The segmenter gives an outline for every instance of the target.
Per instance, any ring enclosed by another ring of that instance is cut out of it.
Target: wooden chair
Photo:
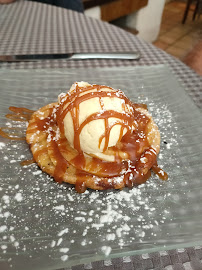
[[[187,18],[188,13],[191,5],[193,2],[196,2],[196,4],[192,20],[195,20],[196,15],[199,10],[200,5],[202,2],[202,0],[187,0],[187,4],[185,10],[182,22],[182,24],[184,24]]]

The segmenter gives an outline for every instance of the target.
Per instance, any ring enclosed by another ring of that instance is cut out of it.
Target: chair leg
[[[192,0],[187,0],[187,4],[184,14],[182,22],[182,24],[184,24],[187,18],[188,13]]]
[[[194,21],[199,7],[200,1],[201,0],[197,0],[196,6],[194,12],[192,20]]]

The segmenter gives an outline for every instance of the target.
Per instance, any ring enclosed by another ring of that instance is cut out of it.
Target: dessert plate
[[[9,106],[25,107],[34,110],[49,103],[56,101],[59,93],[66,92],[75,81],[87,81],[91,83],[102,84],[121,89],[133,101],[137,103],[146,103],[161,132],[161,148],[158,161],[159,165],[168,173],[169,179],[163,182],[154,174],[147,183],[136,188],[117,191],[87,191],[83,194],[78,194],[72,186],[65,184],[59,185],[50,177],[44,173],[34,164],[27,166],[21,166],[19,162],[33,158],[25,141],[13,141],[0,137],[0,199],[0,269],[27,269],[28,264],[30,269],[57,269],[90,262],[92,266],[97,260],[119,257],[198,245],[202,245],[202,210],[201,206],[202,202],[202,134],[201,113],[188,96],[168,68],[162,64],[158,66],[85,69],[58,69],[0,70],[0,126],[12,132],[24,135],[26,128],[26,124],[22,122],[15,122],[5,118]]]

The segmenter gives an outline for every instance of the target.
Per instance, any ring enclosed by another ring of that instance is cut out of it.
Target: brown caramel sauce
[[[168,178],[167,174],[157,166],[155,151],[150,146],[145,136],[140,136],[140,132],[145,134],[145,131],[150,119],[135,109],[138,108],[148,109],[145,104],[132,104],[130,100],[122,93],[120,91],[118,97],[124,100],[125,102],[124,106],[128,105],[132,106],[134,110],[133,115],[129,115],[113,111],[103,111],[103,113],[96,113],[91,115],[79,126],[79,104],[84,101],[98,96],[100,102],[101,108],[103,108],[102,97],[117,97],[117,92],[105,91],[85,93],[86,92],[96,87],[100,90],[107,87],[103,86],[95,85],[83,88],[77,85],[75,90],[72,94],[66,95],[66,97],[57,109],[56,116],[56,120],[53,116],[51,111],[48,117],[42,120],[38,118],[35,118],[37,125],[36,130],[45,131],[50,127],[54,127],[57,123],[61,132],[64,133],[64,116],[70,111],[72,116],[75,136],[74,141],[74,148],[78,151],[78,155],[72,161],[77,169],[76,171],[77,179],[75,186],[76,190],[80,193],[85,192],[86,188],[86,183],[89,174],[81,170],[85,165],[85,158],[80,148],[79,136],[84,126],[88,124],[91,121],[99,119],[104,119],[105,127],[105,132],[99,139],[99,145],[105,138],[104,152],[107,148],[111,129],[114,125],[119,124],[120,126],[120,121],[111,126],[110,127],[108,119],[111,117],[123,120],[120,131],[119,143],[121,140],[121,150],[127,153],[131,161],[130,165],[136,167],[132,172],[132,178],[131,176],[131,172],[124,175],[124,180],[125,186],[132,187],[145,182],[151,175],[151,168],[163,181]],[[121,174],[119,173],[124,169],[128,170],[128,164],[126,161],[122,161],[120,156],[117,154],[115,158],[115,162],[106,162],[93,157],[91,167],[101,164],[103,169],[108,177]],[[61,183],[64,175],[68,166],[68,162],[64,158],[60,152],[53,133],[51,137],[51,147],[53,151],[53,157],[56,161],[55,171],[53,176],[56,181]],[[7,114],[6,117],[16,121],[29,121],[34,111],[24,108],[11,107],[9,109],[14,113],[10,114]],[[47,149],[42,148],[34,153],[34,159],[21,162],[22,166],[32,164],[37,158],[40,155],[47,152]],[[114,188],[114,184],[113,181],[99,181],[99,186],[105,189]],[[5,128],[0,128],[0,135],[8,139],[19,140],[24,140],[26,138],[14,137],[2,130]],[[131,133],[131,127],[135,119],[137,123],[137,129]],[[147,160],[146,164],[141,162],[141,158],[142,154]],[[127,133],[122,137],[125,128]],[[80,92],[84,93],[82,96],[79,96]]]
[[[168,178],[168,174],[164,171],[158,166],[157,162],[151,167],[153,168],[151,168],[154,173],[158,175],[161,180],[167,180]]]
[[[12,120],[17,121],[29,121],[34,111],[32,110],[26,109],[28,108],[18,107],[11,106],[10,105],[9,110],[14,113],[10,114],[7,114],[6,117]]]
[[[77,174],[77,180],[75,184],[75,188],[78,193],[84,193],[86,190],[87,189],[86,182],[88,178],[88,174],[82,172],[78,170],[77,171],[76,176]]]
[[[84,193],[85,192],[87,188],[85,182],[85,178],[84,180],[78,179],[77,180],[75,186],[75,190],[79,193]]]
[[[10,105],[9,110],[13,113],[6,115],[6,118],[16,121],[29,121],[33,112],[35,111],[31,110],[30,110],[26,108],[21,107],[23,108],[11,106]],[[14,133],[12,134],[8,132],[3,131],[6,130],[14,130],[17,128],[1,127],[0,130],[0,136],[1,136],[8,139],[13,140],[26,140],[26,138],[24,137],[18,137],[18,135]]]
[[[84,168],[85,164],[86,160],[85,162],[85,158],[83,154],[84,153],[79,153],[75,158],[70,161],[75,165],[75,167],[80,169],[81,170]]]
[[[5,117],[14,121],[28,121],[31,119],[31,115],[32,115],[34,111],[23,107],[18,107],[10,106],[9,109],[12,113],[10,114],[6,114]],[[11,131],[11,130],[15,130],[18,128],[1,127],[0,130],[0,136],[1,136],[7,139],[14,140],[26,140],[26,137],[19,137],[18,134],[9,132],[5,132],[4,130]],[[34,159],[30,159],[32,160],[25,160],[20,163],[22,167],[23,166],[26,166],[31,164],[35,162]]]
[[[34,159],[29,159],[31,160],[25,160],[20,162],[20,165],[23,166],[27,166],[32,164],[36,162],[35,161]]]
[[[7,139],[14,140],[19,140],[17,141],[22,140],[26,140],[26,138],[24,137],[17,137],[19,136],[15,133],[11,133],[3,131],[6,130],[10,130],[10,131],[15,129],[16,128],[2,127],[0,129],[0,136],[1,136]]]
[[[54,177],[55,181],[59,182],[57,183],[61,183],[64,181],[62,180],[68,166],[68,163],[64,158],[60,152],[58,148],[58,146],[56,142],[52,139],[50,143],[53,150],[53,156],[55,160],[56,158],[56,164],[53,177]]]
[[[101,114],[97,113],[91,115],[79,126],[79,107],[80,103],[93,98],[98,97],[101,104],[101,109],[103,106],[101,99],[103,97],[119,97],[120,99],[124,100],[126,104],[132,106],[131,101],[121,92],[114,91],[110,91],[113,88],[107,87],[109,91],[102,91],[101,92],[102,88],[106,88],[106,86],[96,85],[92,85],[85,87],[79,87],[77,83],[75,90],[71,93],[66,95],[66,97],[61,103],[58,109],[56,119],[61,132],[64,133],[64,119],[67,113],[70,112],[73,120],[74,132],[75,136],[74,137],[74,148],[79,152],[81,152],[79,136],[84,126],[88,124],[91,121],[99,119],[104,119],[105,125],[105,132],[104,136],[105,140],[105,145],[103,151],[106,151],[109,141],[110,127],[108,123],[108,118],[112,117],[120,119],[127,123],[127,130],[131,127],[135,116],[131,115],[128,115],[114,111],[105,111]],[[96,87],[98,91],[88,93],[89,90],[94,90]],[[81,91],[82,95],[80,96]],[[118,96],[117,95],[118,92]]]
[[[106,89],[102,92],[102,88],[106,88],[106,86],[93,85],[85,87],[79,87],[77,83],[74,91],[68,94],[61,102],[60,106],[57,111],[56,119],[61,132],[64,133],[64,119],[67,113],[70,112],[72,117],[74,130],[74,147],[79,153],[72,161],[77,168],[82,169],[85,164],[85,159],[81,150],[79,137],[82,130],[89,122],[99,119],[103,119],[105,126],[105,132],[99,139],[99,148],[104,138],[105,142],[103,152],[107,150],[109,140],[110,132],[114,125],[122,123],[121,125],[119,141],[121,140],[122,144],[122,150],[127,153],[134,166],[138,168],[139,172],[137,173],[134,172],[132,180],[129,179],[131,174],[125,175],[124,181],[127,186],[131,186],[145,182],[151,175],[150,169],[156,161],[156,153],[151,149],[146,137],[139,134],[141,133],[146,134],[146,129],[150,119],[146,116],[139,112],[136,108],[142,108],[147,109],[146,104],[132,104],[130,100],[121,92],[113,91],[111,87],[107,92]],[[125,102],[124,106],[128,105],[134,108],[133,115],[110,110],[92,114],[88,117],[87,117],[83,123],[79,124],[79,105],[84,101],[97,97],[99,100],[101,109],[105,108],[104,107],[102,99],[104,97],[118,97],[124,100]],[[122,162],[120,157],[117,153],[116,158],[116,162],[107,162],[101,161],[103,169],[108,175],[108,177],[114,175],[119,175],[122,169],[127,169],[127,162]],[[122,120],[110,126],[108,121],[110,117],[116,118]],[[143,165],[140,161],[139,162],[141,153],[149,160]],[[131,134],[131,127],[135,119],[137,124],[137,130]],[[100,165],[98,159],[93,158],[91,167]],[[127,130],[126,135],[122,138],[124,127]],[[98,92],[94,91],[89,93],[89,90],[95,89],[96,87]],[[161,172],[157,174],[161,176]],[[100,185],[102,185],[102,181],[100,181]]]
[[[44,155],[42,154],[47,154],[47,149],[45,148],[41,148],[43,149],[39,149],[33,153],[34,160],[37,160],[39,156]]]

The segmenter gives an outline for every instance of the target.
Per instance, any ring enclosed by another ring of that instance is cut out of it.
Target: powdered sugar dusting
[[[15,198],[16,201],[20,202],[24,199],[23,198],[21,193],[17,193],[14,198]]]
[[[0,215],[2,222],[0,227],[1,249],[7,254],[8,249],[13,249],[17,257],[22,250],[29,256],[33,256],[32,249],[50,258],[49,253],[54,259],[58,258],[64,262],[71,259],[81,250],[87,250],[93,254],[95,248],[100,255],[109,256],[113,251],[114,247],[122,248],[136,245],[137,249],[146,241],[154,244],[158,235],[164,233],[163,225],[167,220],[171,221],[170,205],[165,205],[165,201],[171,200],[171,193],[164,191],[163,186],[172,187],[172,180],[165,183],[160,180],[154,174],[149,181],[137,188],[120,190],[96,191],[87,190],[84,194],[77,194],[72,186],[64,184],[60,185],[54,182],[51,177],[42,172],[35,163],[26,167],[21,167],[19,163],[22,159],[32,159],[26,142],[18,142],[8,141],[5,148],[4,143],[0,145],[2,151],[1,160],[4,171],[9,172],[5,176],[1,190]],[[178,165],[176,154],[173,149],[178,143],[177,126],[167,106],[163,104],[161,108],[150,102],[149,108],[159,126],[163,127],[161,131],[161,150],[159,156],[159,163],[169,174],[170,168],[166,165],[169,160]],[[6,236],[9,244],[4,244]],[[8,259],[14,260],[8,253]],[[24,123],[20,127],[25,130]],[[142,158],[142,163],[146,162]],[[118,182],[122,178],[117,178]]]
[[[5,143],[1,142],[0,143],[0,150],[4,148],[6,145]]]
[[[61,260],[64,261],[66,261],[68,259],[68,255],[63,255],[62,257],[61,255]]]
[[[107,257],[111,252],[111,247],[109,246],[103,246],[101,249],[104,253]]]

